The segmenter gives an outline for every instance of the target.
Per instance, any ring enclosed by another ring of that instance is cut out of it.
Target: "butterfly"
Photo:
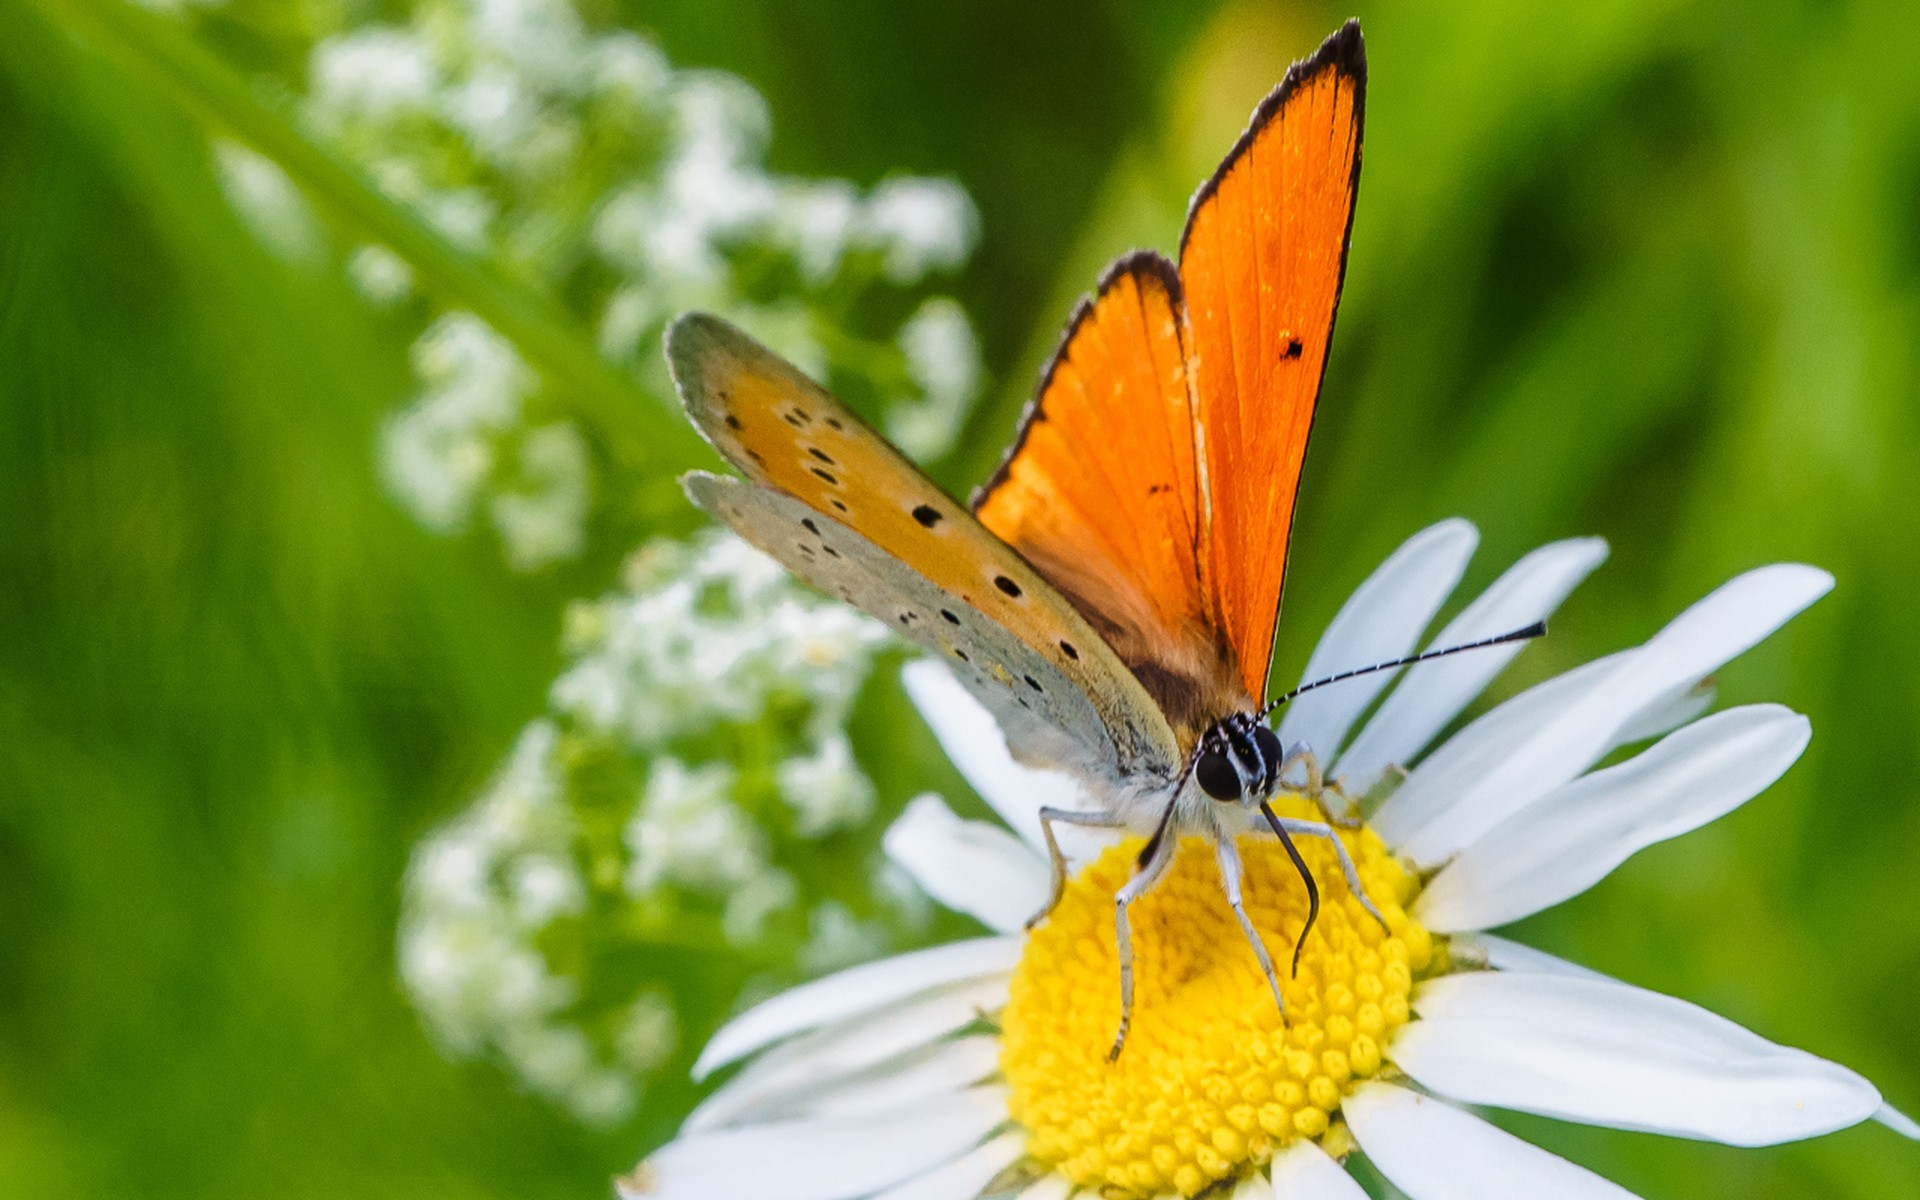
[[[1311,747],[1284,748],[1267,724],[1265,696],[1296,494],[1341,292],[1361,161],[1366,65],[1361,29],[1350,21],[1289,72],[1256,109],[1246,131],[1192,199],[1176,262],[1144,250],[1116,260],[1072,317],[1002,464],[965,507],[955,502],[882,437],[800,371],[716,316],[684,315],[667,331],[667,359],[691,420],[745,480],[694,471],[682,481],[691,500],[816,587],[862,609],[939,656],[998,720],[1017,759],[1077,775],[1098,807],[1041,812],[1053,868],[1050,910],[1066,879],[1054,823],[1131,830],[1147,838],[1133,877],[1115,899],[1122,1011],[1112,1056],[1123,1048],[1132,1010],[1133,968],[1128,906],[1162,877],[1184,834],[1212,839],[1228,898],[1284,1011],[1270,957],[1240,904],[1241,865],[1233,840],[1263,819],[1284,844],[1309,891],[1308,933],[1319,895],[1292,836],[1325,837],[1336,850],[1349,886],[1375,916],[1332,823],[1279,818],[1267,802],[1290,766],[1311,761]]]

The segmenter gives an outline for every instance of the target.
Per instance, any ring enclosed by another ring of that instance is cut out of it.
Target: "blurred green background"
[[[197,117],[105,40],[70,36],[104,0],[0,2],[0,1195],[598,1197],[692,1102],[686,1087],[659,1089],[631,1124],[592,1134],[517,1090],[497,1068],[441,1060],[398,987],[392,951],[401,873],[417,838],[461,807],[545,700],[567,599],[611,587],[622,543],[540,576],[509,573],[491,543],[426,534],[381,489],[373,452],[381,417],[411,390],[404,343],[334,272],[295,266],[261,248],[220,195]],[[1347,293],[1300,513],[1276,673],[1290,678],[1349,588],[1407,533],[1456,512],[1484,531],[1472,586],[1546,538],[1600,533],[1615,552],[1500,690],[1638,640],[1734,571],[1774,559],[1804,559],[1836,573],[1835,593],[1722,677],[1722,704],[1777,698],[1813,717],[1814,745],[1782,784],[1712,828],[1645,853],[1589,895],[1527,923],[1518,936],[1863,1070],[1899,1105],[1920,1109],[1919,805],[1920,549],[1920,11],[1907,4],[1427,3],[1360,3],[1371,63],[1365,167]],[[769,100],[775,169],[873,182],[896,170],[957,176],[981,208],[982,245],[956,289],[978,326],[993,381],[939,478],[965,490],[990,469],[1069,306],[1106,260],[1135,244],[1172,249],[1186,201],[1268,87],[1349,10],[1253,4],[605,2],[583,6],[595,22],[646,30],[677,64],[737,71]],[[1512,1126],[1649,1197],[1920,1196],[1920,1149],[1871,1124],[1805,1145],[1746,1151],[1517,1119]],[[895,721],[859,744],[877,773],[954,786],[927,739]],[[228,27],[209,43],[242,74],[286,66],[285,31]],[[689,529],[686,516],[654,513],[628,531]],[[704,463],[681,438],[656,471]],[[629,432],[644,439],[665,416],[634,411]]]

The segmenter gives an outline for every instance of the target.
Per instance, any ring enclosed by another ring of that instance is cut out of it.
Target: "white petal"
[[[1353,795],[1365,795],[1388,765],[1409,765],[1445,725],[1457,716],[1527,644],[1514,643],[1430,661],[1411,668],[1336,764],[1333,770]],[[1464,644],[1509,632],[1549,617],[1572,590],[1606,559],[1608,549],[1602,538],[1569,539],[1541,547],[1518,561],[1429,642],[1429,650]]]
[[[1334,617],[1310,657],[1302,679],[1303,684],[1408,654],[1457,583],[1478,542],[1478,535],[1471,523],[1457,517],[1430,526],[1407,540],[1361,584]],[[1311,691],[1288,704],[1277,733],[1286,748],[1303,741],[1324,763],[1333,762],[1354,720],[1398,672],[1381,671]]]
[[[972,787],[1028,845],[1045,850],[1037,813],[1043,805],[1082,811],[1093,806],[1078,782],[1064,773],[1031,768],[1014,761],[995,717],[941,664],[925,659],[908,662],[900,673],[905,689],[947,755]]]
[[[1709,677],[1684,685],[1653,701],[1616,734],[1614,741],[1615,747],[1659,737],[1692,721],[1711,706],[1716,696],[1716,687]]]
[[[1073,1193],[1073,1185],[1062,1176],[1049,1174],[1034,1182],[1018,1195],[1017,1200],[1068,1200]]]
[[[873,1200],[974,1200],[997,1175],[1020,1156],[1024,1149],[1024,1134],[1012,1132],[1002,1135],[933,1171],[898,1185],[876,1196]]]
[[[1532,1145],[1438,1099],[1378,1082],[1363,1085],[1343,1102],[1343,1111],[1359,1146],[1381,1173],[1413,1200],[1630,1200],[1633,1194],[1585,1169]]]
[[[982,1088],[869,1120],[799,1120],[682,1136],[661,1149],[640,1170],[652,1180],[653,1190],[638,1193],[650,1200],[712,1200],[716,1197],[754,1197],[758,1200],[845,1200],[865,1196],[960,1156],[1006,1118],[1005,1092],[997,1088]]]
[[[947,944],[858,966],[786,991],[726,1023],[707,1044],[691,1072],[697,1081],[718,1068],[773,1042],[806,1030],[866,1013],[948,983],[1010,971],[1017,962],[1023,945],[1018,937],[988,937]]]
[[[1549,679],[1508,700],[1471,722],[1420,762],[1378,810],[1370,822],[1385,842],[1398,848],[1427,823],[1446,814],[1446,805],[1600,687],[1623,665],[1632,651],[1623,651],[1599,658]]]
[[[1255,1170],[1242,1177],[1226,1195],[1225,1200],[1272,1200],[1272,1187],[1265,1176]]]
[[[888,856],[910,873],[922,889],[946,907],[971,915],[999,933],[1018,931],[1047,899],[1048,867],[1032,850],[1000,826],[958,818],[937,795],[925,794],[912,801],[885,834],[883,845]]]
[[[1366,1200],[1366,1191],[1315,1142],[1303,1139],[1294,1141],[1274,1154],[1271,1164],[1271,1200]]]
[[[1566,975],[1606,982],[1618,982],[1611,977],[1567,960],[1505,938],[1484,932],[1453,936],[1450,940],[1455,951],[1470,954],[1477,951],[1491,968],[1502,971],[1529,972]]]
[[[996,1038],[980,1035],[946,1040],[907,1058],[884,1063],[837,1084],[803,1089],[793,1110],[779,1115],[845,1118],[872,1116],[938,1096],[956,1094],[997,1075],[1000,1046]]]
[[[689,1130],[714,1128],[802,1108],[814,1095],[867,1071],[896,1065],[893,1060],[914,1053],[967,1026],[982,1013],[1003,1008],[1007,997],[1007,979],[994,976],[950,986],[893,1006],[796,1037],[764,1053],[704,1101],[682,1127]]]
[[[1620,735],[1653,706],[1705,676],[1756,643],[1831,588],[1832,576],[1813,567],[1778,563],[1740,575],[1689,608],[1639,648],[1614,657],[1602,678],[1482,772],[1454,781],[1448,789],[1421,778],[1446,747],[1413,773],[1381,810],[1393,809],[1394,848],[1424,867],[1437,866],[1503,820],[1579,774],[1617,743]]]
[[[1920,1125],[1904,1113],[1887,1104],[1883,1104],[1873,1115],[1874,1120],[1910,1139],[1920,1140]]]
[[[1478,972],[1447,976],[1420,986],[1413,999],[1420,1019],[1401,1028],[1388,1049],[1393,1061],[1423,1086],[1463,1102],[1516,1109],[1590,1123],[1754,1147],[1829,1133],[1870,1118],[1882,1103],[1874,1087],[1854,1072],[1799,1050],[1778,1045],[1695,1005],[1624,984],[1540,973]]]
[[[1501,926],[1563,901],[1587,889],[1645,846],[1686,833],[1731,811],[1777,780],[1799,756],[1810,739],[1810,722],[1780,705],[1756,705],[1724,711],[1687,726],[1631,760],[1590,774],[1564,785],[1488,832],[1441,870],[1418,900],[1413,915],[1431,930],[1446,933]]]

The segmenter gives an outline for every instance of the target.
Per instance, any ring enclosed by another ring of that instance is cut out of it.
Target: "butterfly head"
[[[1202,791],[1216,800],[1256,807],[1272,795],[1288,757],[1276,734],[1265,724],[1265,719],[1280,707],[1304,693],[1362,675],[1402,667],[1462,652],[1545,636],[1546,627],[1543,621],[1507,633],[1350,670],[1309,682],[1277,698],[1258,711],[1236,713],[1212,722],[1197,744],[1189,769]]]
[[[1193,769],[1194,777],[1202,791],[1215,800],[1253,807],[1266,800],[1277,786],[1285,755],[1279,739],[1256,712],[1233,713],[1213,723],[1197,744]]]

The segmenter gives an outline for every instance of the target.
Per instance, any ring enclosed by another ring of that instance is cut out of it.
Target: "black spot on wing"
[[[820,467],[812,467],[812,473],[830,485],[838,486],[839,481],[836,476]]]
[[[816,447],[809,447],[808,451],[810,455],[819,461],[829,466],[834,466],[838,465],[836,461],[826,453]]]
[[[1062,640],[1058,644],[1062,652],[1071,660],[1077,661],[1079,658],[1079,653],[1076,648],[1069,642]]]
[[[951,624],[956,625],[960,624],[960,618],[950,610],[942,609],[941,616]]]
[[[1009,597],[1018,598],[1022,595],[1022,591],[1017,583],[1006,576],[1000,575],[995,577],[994,582],[996,587]]]
[[[938,524],[941,519],[941,514],[931,506],[923,504],[916,507],[912,512],[913,517],[924,527],[931,528]]]

